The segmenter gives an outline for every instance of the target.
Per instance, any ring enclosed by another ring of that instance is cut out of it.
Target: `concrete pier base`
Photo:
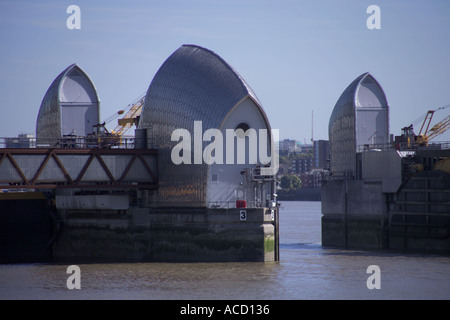
[[[345,218],[343,215],[328,215],[322,217],[322,245],[325,246],[344,247],[366,249],[385,249],[388,245],[387,241],[388,235],[388,221],[377,215],[362,215],[351,215]]]
[[[383,193],[381,181],[344,180],[326,181],[322,183],[322,245],[329,246],[368,249],[392,249],[398,251],[405,251],[450,254],[450,204],[449,200],[450,174],[437,170],[421,171],[414,175],[402,185],[396,193]]]
[[[322,185],[322,245],[329,246],[369,249],[383,249],[388,247],[388,229],[389,225],[387,200],[381,190],[382,186],[381,182],[376,181],[372,182],[364,182],[360,180],[338,180],[334,181],[325,181]]]
[[[278,247],[276,240],[277,229],[270,208],[246,209],[246,215],[243,220],[239,209],[173,208],[131,208],[125,212],[63,212],[64,227],[53,247],[53,258],[57,261],[134,261],[183,262],[272,261],[276,260]]]

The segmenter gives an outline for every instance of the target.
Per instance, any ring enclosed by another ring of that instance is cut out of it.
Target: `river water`
[[[408,254],[379,251],[345,250],[325,248],[321,246],[321,219],[320,202],[287,201],[282,203],[280,214],[280,261],[267,263],[147,263],[79,264],[81,289],[68,290],[67,285],[67,265],[37,264],[22,264],[0,265],[0,299],[161,299],[194,300],[198,299],[219,300],[259,300],[326,299],[450,299],[450,256],[415,254]],[[367,272],[367,268],[372,265],[379,266],[378,281],[381,289],[368,289],[366,280],[373,275]]]

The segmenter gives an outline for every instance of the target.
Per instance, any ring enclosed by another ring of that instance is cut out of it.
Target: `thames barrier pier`
[[[450,115],[427,131],[421,129],[421,133],[415,134],[411,125],[402,129],[402,135],[394,138],[389,132],[389,106],[383,89],[371,74],[365,73],[354,80],[341,95],[334,108],[329,122],[330,158],[330,174],[322,183],[322,245],[327,246],[372,249],[388,249],[440,253],[450,253],[450,143],[431,143],[431,138],[445,131],[450,125]],[[428,128],[431,117],[426,117],[421,128]]]
[[[82,68],[73,63],[56,77],[45,95],[40,108],[36,126],[36,137],[23,137],[19,145],[11,146],[12,140],[5,140],[0,152],[0,220],[1,262],[27,262],[164,261],[275,261],[279,259],[278,220],[275,173],[271,168],[272,162],[253,154],[274,156],[274,141],[268,119],[256,95],[238,73],[213,51],[194,45],[183,45],[166,60],[153,79],[146,94],[135,102],[119,123],[122,129],[109,132],[100,120],[100,101],[95,86]],[[219,145],[218,136],[229,137],[230,129],[234,133],[231,137],[235,145],[230,156],[225,144]],[[270,132],[265,140],[258,136],[256,151],[249,142],[252,132]],[[135,136],[121,135],[123,127],[136,125]],[[174,136],[174,132],[186,133],[194,137],[190,141]],[[194,152],[199,150],[208,155],[199,160]],[[202,132],[197,132],[196,123],[201,123]],[[193,161],[174,161],[174,157]],[[239,150],[238,143],[241,139],[243,148]],[[220,161],[220,153],[226,161]]]

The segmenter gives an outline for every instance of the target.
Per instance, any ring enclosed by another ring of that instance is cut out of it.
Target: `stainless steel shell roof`
[[[237,72],[217,54],[205,48],[193,45],[183,45],[177,50],[164,62],[152,81],[147,92],[145,102],[140,121],[140,127],[145,128],[161,124],[187,129],[192,132],[194,120],[201,120],[204,128],[218,128],[225,117],[235,105],[249,95],[260,108],[261,106],[254,92]],[[165,144],[165,139],[154,143]]]
[[[95,117],[99,119],[99,99],[94,84],[84,71],[76,64],[72,64],[59,74],[51,84],[44,97],[39,110],[36,126],[36,138],[41,141],[47,140],[48,141],[62,137],[62,120],[61,107],[62,103],[67,105],[74,104],[74,105],[81,104],[94,105],[95,110],[93,112]],[[63,84],[67,78],[75,75],[83,80],[83,84],[85,87],[87,97],[83,99],[86,101],[70,101],[74,100],[74,96],[80,96],[80,92],[64,93],[62,89]]]
[[[224,120],[237,104],[248,97],[257,105],[267,124],[269,130],[270,125],[257,97],[249,86],[235,70],[217,54],[205,48],[193,45],[183,45],[172,54],[162,65],[149,86],[140,120],[139,127],[147,129],[150,144],[158,149],[158,189],[160,206],[163,202],[169,205],[182,204],[189,206],[205,206],[208,177],[207,164],[184,165],[186,164],[174,165],[170,160],[170,149],[177,143],[171,141],[171,133],[176,129],[183,128],[193,133],[194,121],[202,121],[203,130],[214,128],[220,129]]]
[[[338,100],[332,112],[329,122],[329,132],[331,163],[331,172],[355,172],[355,156],[358,145],[367,144],[371,141],[378,143],[388,143],[388,108],[389,108],[385,94],[381,86],[370,73],[364,73],[355,79],[344,91]]]

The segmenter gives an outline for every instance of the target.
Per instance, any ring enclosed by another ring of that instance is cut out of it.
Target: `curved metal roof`
[[[68,103],[89,103],[94,102],[98,104],[100,103],[94,84],[88,76],[78,65],[74,63],[68,67],[57,76],[48,89],[42,101],[37,118],[36,129],[36,137],[39,139],[56,139],[61,137],[61,102]],[[71,101],[72,97],[65,95],[62,91],[62,87],[66,78],[72,75],[80,76],[87,81],[89,88],[86,88],[90,99],[84,99],[89,101]]]
[[[269,130],[269,122],[255,93],[237,72],[217,54],[205,48],[194,45],[182,45],[162,64],[148,88],[138,128],[147,129],[148,143],[158,149],[158,191],[160,205],[205,206],[208,180],[208,165],[204,164],[189,165],[185,164],[176,165],[172,163],[170,156],[170,150],[177,142],[171,141],[171,134],[176,129],[187,129],[192,135],[194,131],[194,121],[202,121],[202,127],[203,131],[211,128],[222,129],[222,125],[229,114],[245,99],[251,99],[260,112]]]
[[[361,86],[366,85],[372,85],[376,87],[375,93],[380,102],[379,107],[384,108],[388,108],[387,100],[383,90],[381,86],[373,76],[368,72],[366,72],[355,79],[343,92],[335,105],[335,106],[330,117],[329,126],[331,126],[336,119],[345,116],[350,116],[354,113],[356,108],[367,108],[372,106],[360,102],[359,95]]]
[[[246,97],[250,97],[260,109],[267,119],[259,101],[252,89],[234,69],[219,56],[210,50],[194,45],[183,45],[177,50],[163,63],[151,83],[147,92],[145,102],[140,121],[140,127],[145,128],[157,125],[174,126],[187,129],[193,132],[193,120],[201,120],[204,128],[220,128],[221,122],[237,103]]]
[[[343,92],[336,103],[329,120],[329,132],[331,163],[331,167],[332,171],[354,171],[354,156],[358,145],[363,144],[367,144],[369,139],[375,140],[379,143],[387,143],[388,135],[388,103],[384,91],[378,82],[371,74],[367,72],[356,78]],[[376,120],[375,114],[380,115]]]

